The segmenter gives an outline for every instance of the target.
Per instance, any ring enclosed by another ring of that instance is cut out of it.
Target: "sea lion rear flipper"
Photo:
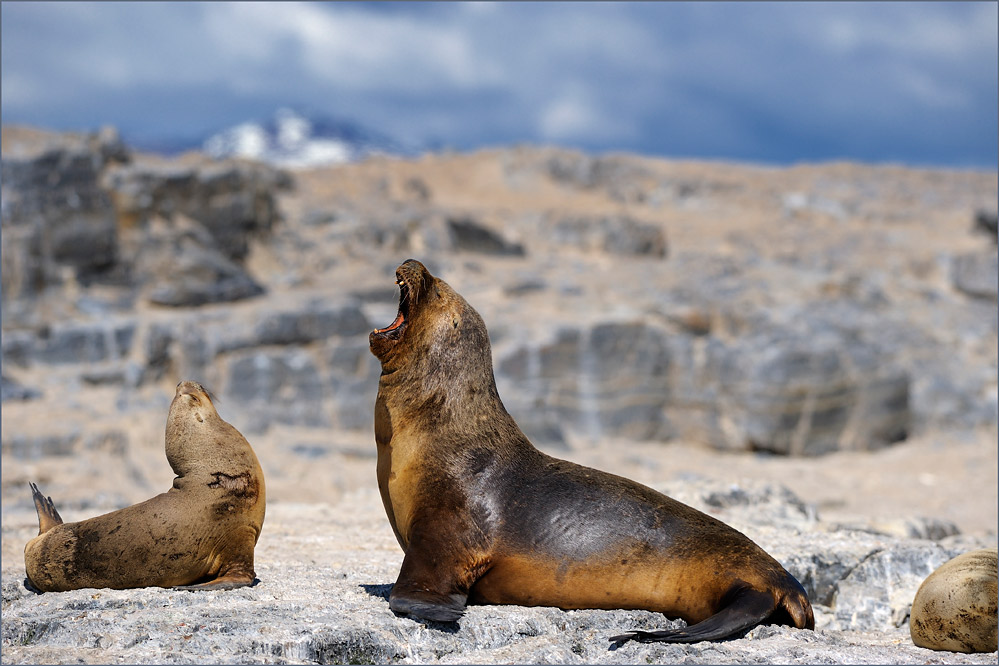
[[[58,525],[63,524],[63,520],[55,508],[51,497],[46,498],[39,490],[37,486],[32,482],[28,482],[32,490],[33,499],[39,522],[39,535]]]
[[[717,613],[699,623],[681,629],[649,632],[637,631],[612,637],[608,640],[614,643],[621,644],[630,640],[641,642],[655,642],[688,643],[725,638],[756,625],[771,615],[775,608],[774,598],[770,592],[744,587],[733,596],[731,603],[723,608]]]

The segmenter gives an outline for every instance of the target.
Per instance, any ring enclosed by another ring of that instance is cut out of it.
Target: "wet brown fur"
[[[481,317],[459,294],[413,259],[396,270],[401,293],[399,325],[371,332],[370,348],[383,365],[375,408],[378,483],[387,515],[405,556],[389,605],[397,613],[430,620],[456,621],[467,602],[587,608],[650,609],[696,624],[727,608],[747,609],[751,619],[720,616],[702,630],[676,636],[628,634],[614,639],[702,641],[767,620],[813,628],[812,609],[800,584],[754,542],[725,524],[631,480],[550,457],[534,448],[504,408],[495,386],[488,335]]]
[[[39,515],[40,533],[25,546],[25,565],[30,585],[43,592],[90,588],[117,588],[195,586],[210,589],[229,589],[254,583],[253,553],[266,513],[263,472],[249,442],[232,426],[220,418],[207,391],[197,382],[180,382],[168,415],[165,442],[167,459],[176,476],[171,489],[144,502],[79,522],[63,523],[51,503],[32,484]]]

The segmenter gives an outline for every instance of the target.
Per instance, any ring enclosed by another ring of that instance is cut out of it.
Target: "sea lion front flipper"
[[[743,587],[732,596],[731,602],[717,613],[698,623],[680,629],[648,632],[644,631],[635,631],[609,638],[612,643],[622,644],[630,640],[645,642],[691,643],[701,641],[722,639],[759,624],[773,613],[775,606],[773,595],[769,592]]]
[[[230,590],[253,585],[256,579],[253,575],[241,574],[232,574],[217,578],[203,583],[191,585],[173,587],[174,590],[199,591],[224,590]]]
[[[389,601],[390,609],[395,613],[416,619],[443,622],[456,622],[463,614],[469,592],[459,584],[461,572],[447,568],[446,562],[460,562],[463,558],[452,552],[454,547],[435,539],[422,539],[417,535],[409,544],[398,578],[390,593]]]
[[[241,542],[235,535],[230,535],[231,539],[226,550],[220,553],[226,563],[222,565],[215,578],[199,583],[174,587],[173,589],[193,591],[230,590],[253,585],[256,580],[254,566],[253,553],[256,537],[248,528],[243,528],[243,538]]]
[[[46,498],[39,490],[33,482],[29,482],[32,492],[33,500],[36,510],[39,522],[39,535],[58,525],[63,524],[63,520],[55,508],[51,497]]]

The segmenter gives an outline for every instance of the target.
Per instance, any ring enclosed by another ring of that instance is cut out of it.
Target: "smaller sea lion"
[[[187,381],[179,383],[167,419],[165,445],[167,459],[176,476],[170,489],[144,502],[79,522],[64,523],[50,498],[45,498],[35,485],[30,483],[39,521],[39,534],[25,545],[26,585],[38,592],[64,591],[85,588],[125,589],[154,586],[193,590],[208,589],[232,589],[253,584],[255,577],[253,556],[265,515],[265,490],[262,469],[248,441],[231,425],[220,418],[208,392],[197,382]]]
[[[915,595],[910,616],[910,634],[914,645],[935,650],[969,653],[982,652],[996,652],[999,646],[999,552],[995,548],[973,551],[957,556],[940,566],[923,581]]]

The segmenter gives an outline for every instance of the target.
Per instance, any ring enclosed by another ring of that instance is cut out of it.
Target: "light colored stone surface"
[[[897,582],[909,570],[909,587],[920,582],[910,572],[947,551],[946,545],[893,539],[854,531],[834,530],[800,510],[800,501],[777,488],[759,486],[742,488],[744,500],[714,514],[740,528],[784,562],[809,587],[815,582],[802,574],[805,556],[824,557],[830,563],[842,564],[835,609],[816,604],[816,632],[761,626],[732,641],[681,646],[631,644],[611,650],[607,637],[630,628],[655,629],[672,625],[659,614],[641,611],[563,611],[552,608],[471,606],[457,628],[423,624],[391,614],[386,597],[402,559],[374,488],[349,492],[336,505],[272,502],[256,553],[258,585],[230,592],[191,593],[151,588],[140,590],[84,590],[36,595],[22,587],[23,566],[13,561],[13,542],[22,543],[35,531],[28,511],[4,512],[3,652],[6,663],[318,663],[673,663],[922,663],[940,657],[948,663],[994,663],[995,655],[936,654],[910,644],[907,624],[897,628],[889,618],[871,614],[869,601],[891,586],[903,607],[915,592]],[[705,493],[694,485],[679,484],[677,496],[716,502],[722,484]],[[887,552],[911,556],[895,558],[896,574],[871,565]],[[851,583],[863,567],[869,569],[863,589]],[[781,529],[772,528],[766,516],[786,518]],[[752,523],[741,522],[739,515],[753,515]]]

